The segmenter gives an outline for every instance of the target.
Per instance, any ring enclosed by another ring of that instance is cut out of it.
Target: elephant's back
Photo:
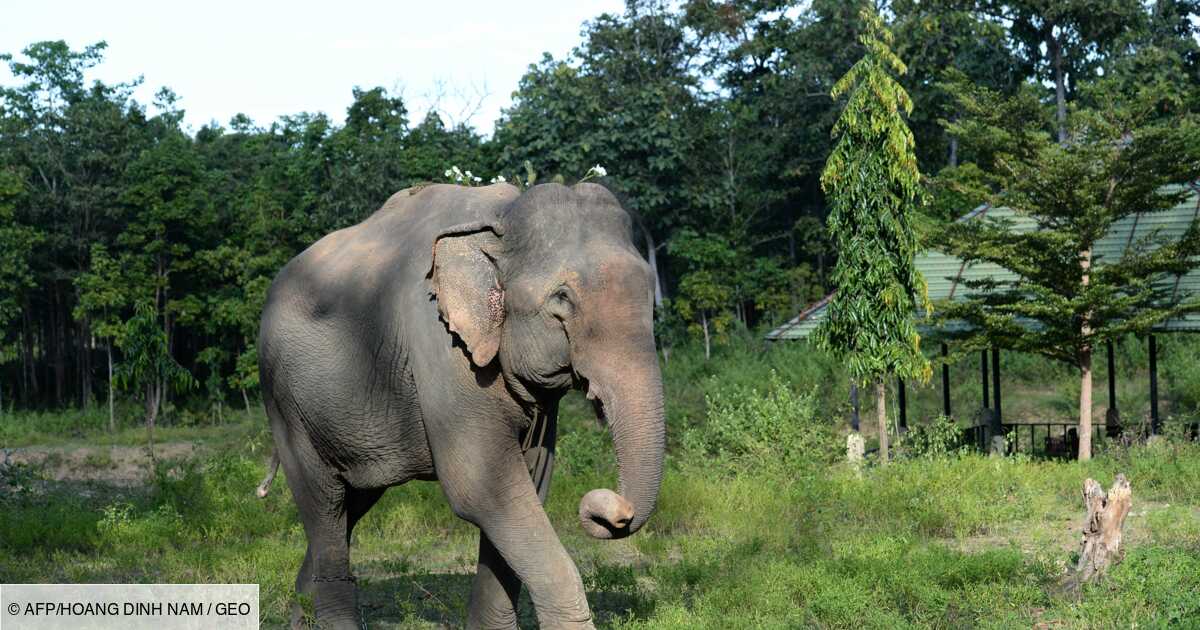
[[[408,339],[414,334],[446,334],[430,297],[427,275],[431,264],[433,239],[453,226],[479,221],[486,201],[501,192],[453,186],[431,186],[425,189],[400,191],[364,222],[327,235],[288,262],[271,285],[263,310],[258,347],[263,392],[288,419],[288,424],[300,423],[309,439],[340,469],[374,479],[376,467],[359,460],[396,459],[395,454],[365,454],[353,444],[404,444],[416,440],[410,416],[418,414],[410,375]]]
[[[354,322],[377,315],[389,307],[398,307],[397,300],[427,301],[428,289],[426,278],[432,263],[432,246],[437,236],[456,226],[482,222],[489,215],[494,216],[496,204],[515,198],[519,194],[513,186],[501,185],[478,188],[437,184],[401,190],[388,199],[381,208],[359,224],[330,233],[293,258],[278,274],[269,291],[264,310],[264,327],[268,316],[281,309],[291,315],[320,320],[332,318]]]

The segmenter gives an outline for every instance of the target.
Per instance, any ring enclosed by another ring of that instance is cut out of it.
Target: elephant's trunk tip
[[[584,495],[580,502],[579,511],[580,522],[585,531],[594,538],[603,539],[623,538],[633,533],[630,528],[635,516],[634,505],[617,493],[607,489],[595,489]]]

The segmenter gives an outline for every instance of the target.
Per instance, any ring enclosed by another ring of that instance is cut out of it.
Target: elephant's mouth
[[[608,419],[606,414],[604,400],[597,387],[594,386],[588,379],[580,377],[577,382],[577,387],[585,393],[585,397],[592,405],[597,421],[602,428],[608,426]]]

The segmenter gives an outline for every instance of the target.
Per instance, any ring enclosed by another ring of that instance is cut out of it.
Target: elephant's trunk
[[[611,366],[590,377],[588,397],[596,399],[611,431],[619,467],[618,494],[606,489],[592,490],[581,499],[579,511],[582,526],[591,536],[604,539],[625,537],[639,530],[655,510],[662,475],[665,449],[665,428],[662,387],[657,358],[652,349],[648,353],[642,351],[635,357],[625,356],[629,363]]]

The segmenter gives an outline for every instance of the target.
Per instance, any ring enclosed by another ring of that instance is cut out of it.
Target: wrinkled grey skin
[[[389,487],[414,480],[438,480],[453,512],[481,529],[478,569],[471,591],[468,626],[515,628],[514,606],[522,582],[529,589],[542,628],[593,627],[579,572],[560,543],[543,509],[553,460],[557,402],[570,387],[584,388],[611,430],[619,466],[619,491],[593,490],[580,501],[581,524],[593,537],[619,538],[637,531],[655,509],[664,453],[663,398],[652,330],[652,275],[631,241],[630,218],[604,187],[583,183],[570,188],[552,183],[521,192],[507,184],[476,188],[442,185],[401,191],[363,223],[328,235],[291,261],[274,280],[264,309],[259,344],[261,382],[277,454],[294,494],[309,544],[295,587],[313,598],[321,627],[359,627],[348,549],[352,528]]]

